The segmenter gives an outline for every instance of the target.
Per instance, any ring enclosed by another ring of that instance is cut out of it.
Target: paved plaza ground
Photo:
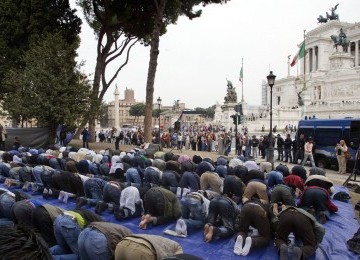
[[[167,152],[171,151],[172,153],[180,155],[185,154],[192,158],[194,154],[195,155],[199,155],[204,158],[206,157],[210,158],[215,161],[218,158],[219,154],[215,152],[210,152],[187,150],[183,149],[181,150],[164,148],[163,151]],[[337,185],[342,185],[346,181],[350,174],[350,173],[343,175],[338,174],[335,170],[326,169],[326,176],[331,180]],[[114,144],[110,143],[101,143],[98,142],[94,143],[89,143],[90,149],[98,152],[98,151],[109,148],[114,150]],[[356,203],[360,201],[360,194],[355,192],[354,193],[354,189],[348,189],[351,197],[351,202],[354,207]],[[127,152],[133,149],[135,146],[125,145],[120,145],[120,149]],[[69,145],[74,145],[78,147],[82,147],[82,140],[73,140]],[[296,164],[289,163],[282,163],[287,165],[290,169]],[[229,154],[229,158],[235,157],[234,151]],[[359,222],[360,222],[360,216],[359,212],[355,212]],[[259,158],[255,162],[259,163],[265,159]],[[279,161],[275,161],[275,167],[282,162]],[[306,169],[309,170],[310,166],[305,166]],[[355,184],[356,182],[350,181],[351,184]],[[358,178],[360,182],[360,175]]]

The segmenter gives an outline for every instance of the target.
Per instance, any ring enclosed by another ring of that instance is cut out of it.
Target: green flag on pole
[[[298,60],[304,57],[305,51],[305,41],[303,41],[298,52],[294,57],[293,60],[290,65],[292,67],[296,64]]]
[[[242,82],[243,78],[243,67],[241,67],[239,78],[239,81]]]

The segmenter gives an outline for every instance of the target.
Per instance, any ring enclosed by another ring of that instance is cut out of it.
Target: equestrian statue
[[[342,27],[338,36],[336,35],[332,35],[330,36],[334,43],[334,48],[335,46],[337,51],[337,46],[339,46],[339,45],[343,47],[343,51],[346,52],[348,51],[349,43],[349,41],[345,33],[344,34]]]

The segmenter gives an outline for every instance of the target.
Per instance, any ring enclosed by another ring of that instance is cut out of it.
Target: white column
[[[312,71],[315,72],[316,70],[316,60],[315,51],[315,47],[313,47],[312,50],[312,57],[313,55],[312,60]]]
[[[304,74],[306,74],[310,72],[310,50],[309,47],[306,51],[306,62]]]
[[[356,40],[355,43],[355,66],[359,66],[359,40]]]
[[[114,96],[115,96],[114,103],[114,117],[115,117],[114,119],[115,123],[114,127],[118,129],[119,129],[119,94],[117,86],[117,84],[115,89]]]

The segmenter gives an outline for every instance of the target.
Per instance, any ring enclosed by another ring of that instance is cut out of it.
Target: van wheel
[[[325,169],[326,167],[327,169],[329,165],[328,164],[327,160],[324,158],[319,158],[317,161],[317,167]]]

